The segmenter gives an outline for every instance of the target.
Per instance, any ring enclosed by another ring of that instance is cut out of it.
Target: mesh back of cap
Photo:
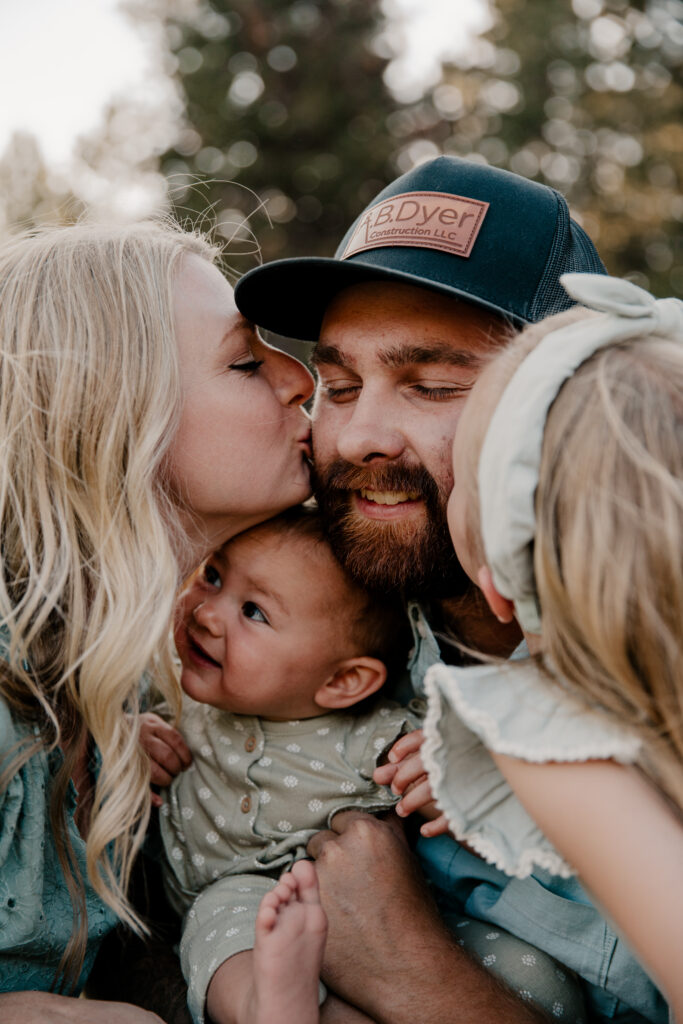
[[[555,233],[546,265],[529,310],[529,322],[536,322],[550,315],[564,310],[575,304],[565,291],[559,280],[561,275],[568,272],[607,273],[605,268],[588,236],[578,224],[570,219],[566,202],[560,194],[556,193],[558,197],[558,215]]]

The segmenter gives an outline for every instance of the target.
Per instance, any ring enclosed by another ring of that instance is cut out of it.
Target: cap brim
[[[527,321],[492,303],[487,302],[463,289],[399,270],[375,265],[358,257],[345,261],[330,258],[303,257],[274,261],[248,271],[236,284],[235,298],[238,308],[247,319],[261,327],[285,337],[314,342],[318,340],[323,318],[328,305],[340,291],[355,284],[373,280],[396,281],[420,287],[466,301],[502,317],[515,326],[523,326]]]

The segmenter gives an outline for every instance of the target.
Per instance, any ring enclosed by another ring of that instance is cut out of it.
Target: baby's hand
[[[395,809],[398,816],[405,817],[416,811],[427,820],[420,828],[420,833],[427,838],[446,833],[449,830],[445,816],[437,809],[420,753],[423,737],[423,730],[416,730],[400,738],[389,751],[387,763],[374,770],[373,779],[377,784],[390,786],[393,793],[402,797]]]
[[[153,712],[147,712],[140,715],[140,742],[151,761],[151,784],[164,787],[170,785],[173,777],[191,765],[192,755],[179,731]],[[160,806],[162,802],[161,797],[153,791],[152,800],[153,806]]]

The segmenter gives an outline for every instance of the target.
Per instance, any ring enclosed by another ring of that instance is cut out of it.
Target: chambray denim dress
[[[575,877],[563,877],[538,867],[525,878],[512,877],[471,853],[448,835],[429,839],[418,838],[417,853],[423,868],[434,889],[438,904],[445,919],[462,923],[468,919],[500,927],[574,971],[581,978],[588,1020],[640,1024],[644,1021],[666,1024],[669,1018],[668,1008],[661,994],[632,954],[594,906]],[[439,645],[420,606],[412,601],[408,607],[415,645],[409,664],[413,690],[418,699],[424,699],[424,677],[429,667],[442,661]]]

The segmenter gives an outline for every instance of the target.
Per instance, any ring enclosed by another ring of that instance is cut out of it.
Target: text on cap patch
[[[342,260],[361,251],[386,246],[406,246],[436,249],[465,257],[469,256],[490,204],[482,201],[440,192],[407,192],[373,205],[360,219],[342,255]]]

